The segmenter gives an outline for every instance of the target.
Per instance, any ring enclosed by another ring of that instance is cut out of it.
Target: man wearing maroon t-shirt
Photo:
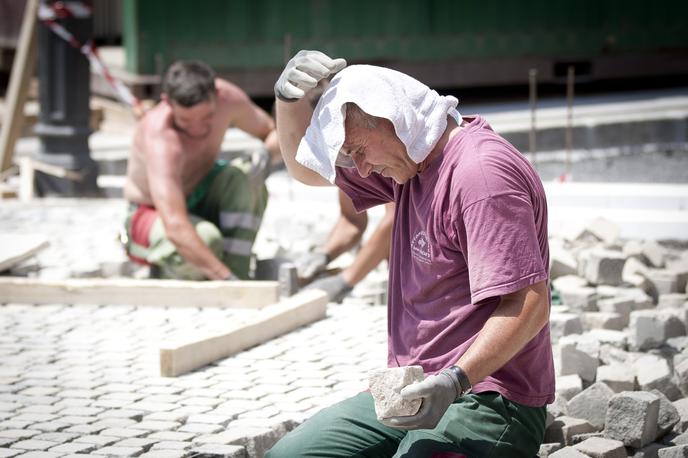
[[[388,202],[396,203],[390,260],[388,318],[388,366],[422,365],[427,378],[402,390],[404,399],[422,399],[420,410],[413,416],[376,419],[371,393],[362,393],[322,411],[285,437],[268,453],[270,457],[316,456],[533,457],[537,452],[545,430],[546,404],[554,400],[554,374],[548,322],[550,303],[548,283],[547,205],[540,178],[524,157],[494,131],[481,116],[463,118],[456,109],[457,99],[441,96],[410,76],[385,68],[362,65],[347,67],[343,59],[332,59],[317,51],[301,51],[289,62],[276,84],[278,135],[283,156],[292,177],[312,186],[334,184],[348,194],[359,211]],[[314,110],[302,97],[322,79],[337,73]]]

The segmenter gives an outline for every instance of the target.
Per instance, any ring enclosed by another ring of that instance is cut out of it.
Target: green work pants
[[[270,458],[351,458],[355,457],[434,458],[466,457],[473,458],[533,458],[537,454],[544,435],[546,411],[545,407],[528,407],[513,402],[494,392],[466,395],[451,405],[437,426],[430,430],[403,431],[387,427],[377,420],[371,394],[365,392],[323,410],[284,437],[265,457]]]

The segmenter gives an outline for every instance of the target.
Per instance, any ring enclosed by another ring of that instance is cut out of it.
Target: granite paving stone
[[[91,444],[99,446],[107,446],[116,442],[122,439],[118,437],[99,435],[84,435],[74,440],[73,442],[78,443],[82,443]]]
[[[131,425],[130,428],[139,429],[150,431],[155,431],[176,430],[182,424],[178,422],[169,421],[165,421],[145,420]]]
[[[32,439],[38,440],[42,440],[60,443],[68,442],[80,436],[76,433],[54,432],[44,433],[32,437]]]
[[[209,458],[217,456],[218,458],[222,457],[227,458],[243,458],[247,456],[245,448],[240,446],[217,444],[208,444],[191,449],[191,453],[200,455]]]
[[[26,450],[46,450],[56,445],[56,442],[37,440],[32,439],[28,440],[22,441],[12,444],[11,448]]]
[[[0,430],[0,438],[4,438],[20,440],[28,439],[33,437],[41,433],[41,432],[37,430],[23,429],[7,429],[5,430]]]
[[[108,446],[96,450],[91,453],[97,455],[101,455],[119,457],[135,457],[139,455],[145,451],[141,448],[133,447],[120,447]]]
[[[112,410],[106,410],[98,414],[97,417],[100,419],[106,419],[113,418],[126,419],[136,421],[141,421],[144,415],[144,412],[140,411],[124,409],[116,409]]]
[[[59,458],[63,456],[63,454],[54,452],[44,451],[29,451],[29,452],[19,455],[23,458]]]
[[[58,445],[49,449],[49,451],[59,453],[88,453],[96,449],[97,449],[97,445],[93,444],[81,443],[72,442]]]
[[[152,433],[146,437],[150,439],[154,439],[158,441],[188,441],[195,437],[198,434],[188,432],[176,431],[161,431],[159,432]]]
[[[174,450],[182,450],[190,448],[193,444],[187,441],[161,441],[153,445],[152,450],[160,450],[158,449],[167,450],[165,449]]]
[[[111,446],[118,447],[135,447],[139,448],[148,449],[154,444],[159,441],[146,437],[141,438],[131,438],[125,439],[114,444]]]
[[[228,423],[236,417],[232,416],[222,415],[204,414],[200,414],[196,415],[192,415],[188,417],[187,421],[191,423],[205,423],[225,426]]]
[[[189,416],[189,415],[206,413],[214,409],[210,406],[190,405],[185,405],[168,412],[180,415],[184,415]]]
[[[133,425],[132,428],[111,428],[103,430],[101,433],[102,435],[123,438],[127,438],[138,437],[143,436],[147,434],[147,430],[137,429],[133,429]]]
[[[96,434],[108,427],[103,425],[83,424],[85,425],[77,425],[71,426],[62,430],[62,432],[75,433],[87,435],[92,434]]]
[[[222,426],[204,423],[186,423],[177,430],[181,432],[186,432],[200,434],[210,434],[224,430]]]
[[[162,450],[153,450],[140,455],[140,458],[184,458],[189,454],[181,450]]]
[[[185,422],[188,417],[188,414],[179,412],[171,411],[173,412],[158,412],[149,414],[144,416],[142,420],[162,421],[181,422]]]

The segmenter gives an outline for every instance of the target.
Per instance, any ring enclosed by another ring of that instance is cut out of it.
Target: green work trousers
[[[356,396],[325,409],[288,434],[271,449],[266,458],[351,458],[355,457],[434,458],[466,457],[473,458],[534,458],[544,437],[546,407],[529,407],[512,402],[495,392],[465,395],[450,406],[437,426],[430,430],[403,431],[387,427],[376,419],[372,397],[367,391]]]

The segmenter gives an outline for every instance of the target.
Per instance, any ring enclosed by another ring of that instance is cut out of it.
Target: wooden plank
[[[49,243],[47,239],[40,235],[18,234],[0,234],[0,272],[4,271],[25,260],[30,258],[42,250],[48,247]],[[4,294],[0,288],[0,299]]]
[[[116,278],[96,278],[52,280],[12,277],[0,277],[0,302],[8,302],[32,304],[52,304],[56,303],[75,304],[119,304],[178,307],[215,307],[260,308],[278,301],[278,283],[273,281],[190,281]]]
[[[319,290],[304,291],[261,310],[257,317],[242,325],[237,326],[223,333],[194,339],[186,342],[163,344],[160,350],[160,364],[161,376],[172,377],[186,373],[251,347],[265,342],[302,326],[324,318],[326,314],[327,294]]]
[[[32,159],[28,157],[21,157],[19,160],[20,171],[19,194],[20,201],[24,202],[28,202],[32,200],[34,196],[34,192],[35,170],[32,164]]]
[[[39,0],[27,0],[17,49],[12,68],[7,96],[7,102],[3,125],[0,131],[0,172],[11,167],[15,144],[20,133],[24,114],[24,106],[27,97],[29,85],[34,72],[37,53],[37,15]]]

